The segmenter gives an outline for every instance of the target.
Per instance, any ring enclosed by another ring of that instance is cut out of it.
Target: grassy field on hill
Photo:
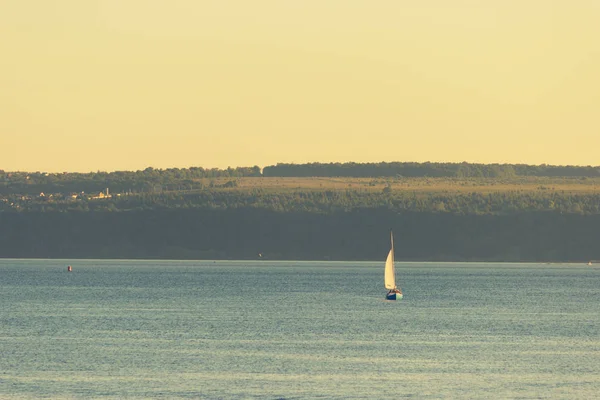
[[[393,191],[401,191],[435,193],[483,193],[519,191],[523,192],[550,191],[570,193],[600,193],[600,178],[577,177],[573,178],[532,177],[496,178],[363,178],[341,177],[241,177],[236,179],[226,178],[198,179],[204,186],[225,187],[229,181],[236,183],[229,186],[230,190],[261,189],[272,191],[307,190],[353,190],[380,191],[389,186]]]

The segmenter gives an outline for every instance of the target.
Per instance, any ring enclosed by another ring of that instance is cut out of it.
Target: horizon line
[[[455,165],[464,164],[489,166],[493,165],[506,166],[526,166],[535,167],[539,166],[552,167],[596,168],[600,168],[600,165],[582,164],[552,164],[544,163],[538,164],[499,162],[477,162],[463,161],[459,162],[449,161],[380,161],[376,162],[334,161],[312,161],[310,162],[279,162],[272,164],[261,166],[257,164],[253,165],[244,165],[221,167],[207,167],[194,165],[186,167],[154,167],[150,165],[140,169],[122,169],[104,170],[74,171],[66,171],[34,170],[12,170],[12,171],[0,169],[4,174],[11,173],[35,173],[58,174],[78,174],[101,173],[132,172],[143,171],[150,168],[156,170],[184,169],[201,168],[204,170],[221,170],[259,167],[262,174],[263,168],[274,167],[280,165],[294,165],[298,166],[316,164],[326,165],[337,164],[354,164],[358,165],[381,164],[392,164],[396,163],[403,164],[446,164]]]

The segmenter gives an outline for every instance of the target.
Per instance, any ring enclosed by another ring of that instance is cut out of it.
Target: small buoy
[[[68,273],[69,272],[72,272],[72,267],[69,265],[67,268]]]

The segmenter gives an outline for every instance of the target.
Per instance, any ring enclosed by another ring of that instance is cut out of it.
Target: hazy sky
[[[79,0],[0,0],[0,169],[36,171],[104,171],[196,166],[211,167],[266,165],[282,162],[460,161],[600,165],[600,0]]]

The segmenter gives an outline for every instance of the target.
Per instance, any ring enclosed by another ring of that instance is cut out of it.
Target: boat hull
[[[387,294],[386,296],[386,300],[399,300],[403,298],[403,295],[400,293],[395,293],[391,294]]]

